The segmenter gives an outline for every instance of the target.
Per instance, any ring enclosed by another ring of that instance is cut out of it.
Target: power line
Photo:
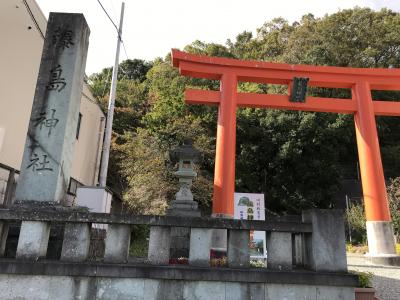
[[[129,57],[126,50],[124,41],[121,40],[125,54],[127,59],[129,59]]]
[[[110,16],[106,10],[103,6],[101,2],[99,1],[101,0],[97,0],[97,2],[98,2],[102,9],[109,19],[111,23],[112,23],[116,30],[119,36],[119,30],[118,29],[118,28]],[[121,40],[122,40],[120,36],[119,37],[120,39]]]
[[[30,16],[41,36],[44,41],[45,37],[45,36],[42,31],[31,9],[29,5],[26,0],[23,0],[23,2]],[[87,95],[82,91],[82,93],[81,94],[90,101],[96,104],[98,104],[98,101],[93,100],[92,98]],[[84,82],[86,85],[86,79],[87,77],[85,73],[84,78]]]
[[[122,37],[119,33],[118,27],[117,27],[115,23],[112,19],[109,14],[100,1],[101,0],[97,0],[97,1],[108,18],[116,30],[119,38],[123,46],[124,51],[127,59],[129,59],[129,57],[126,50],[124,42],[122,39]]]

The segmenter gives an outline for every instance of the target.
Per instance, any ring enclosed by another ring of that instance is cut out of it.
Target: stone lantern
[[[193,195],[191,191],[192,181],[197,177],[197,173],[194,170],[194,163],[197,162],[200,156],[200,152],[192,146],[192,140],[188,139],[184,141],[183,145],[175,149],[170,152],[170,160],[174,163],[178,163],[178,170],[174,174],[179,179],[179,191],[175,194],[175,199],[171,202],[170,206],[167,210],[167,215],[190,217],[200,217],[201,214],[198,208],[198,203],[193,200]],[[170,234],[170,250],[171,258],[188,257],[189,253],[190,235],[190,229],[183,227],[172,227]]]
[[[188,139],[184,141],[183,145],[175,149],[170,152],[170,158],[173,163],[178,163],[178,170],[174,174],[179,178],[179,190],[166,213],[169,215],[192,216],[200,216],[200,212],[198,209],[198,203],[193,200],[193,195],[191,191],[192,181],[197,177],[197,173],[194,170],[194,163],[198,161],[200,157],[200,152],[192,146],[192,140]]]

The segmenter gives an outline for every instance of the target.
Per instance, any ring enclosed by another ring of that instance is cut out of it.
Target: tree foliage
[[[346,218],[347,222],[346,224],[347,230],[345,231],[349,232],[349,226],[351,231],[353,244],[365,244],[367,239],[366,224],[366,220],[364,212],[363,204],[357,203],[353,203],[349,205],[349,208],[346,213]],[[391,179],[387,187],[387,192],[389,204],[389,208],[391,216],[393,226],[394,234],[398,242],[400,239],[400,177],[395,177],[397,178]]]
[[[389,202],[389,207],[390,209],[393,226],[395,236],[397,237],[397,241],[400,241],[400,177],[396,177],[398,178],[391,179],[391,181],[387,189]]]
[[[352,244],[366,244],[367,242],[366,221],[363,204],[359,203],[351,203],[348,208],[346,212],[346,233],[351,234],[352,240]]]
[[[193,183],[194,197],[205,211],[209,210],[212,192],[217,114],[217,107],[184,104],[183,94],[186,87],[215,90],[219,89],[219,81],[183,77],[171,66],[170,57],[149,62],[135,59],[122,62],[117,93],[114,133],[112,173],[120,184],[119,190],[134,211],[145,213],[162,213],[170,200],[174,198],[177,182],[172,173],[175,166],[168,164],[168,151],[179,145],[186,138],[192,138],[196,147],[204,154],[198,166],[199,178]],[[338,188],[340,179],[357,160],[353,119],[351,115],[283,111],[263,109],[244,108],[237,111],[236,192],[265,192],[267,208],[276,212],[296,213],[305,208],[314,207],[331,207],[335,205],[333,199]],[[291,24],[283,18],[277,18],[267,22],[257,29],[256,35],[247,31],[238,34],[234,41],[228,40],[225,45],[195,41],[183,49],[188,52],[205,55],[279,62],[321,65],[361,67],[400,67],[400,15],[387,9],[376,12],[366,8],[355,8],[318,18],[310,14]],[[400,133],[399,118],[377,118],[382,153],[386,176],[394,177],[399,176],[400,157],[398,153]],[[101,72],[90,77],[92,91],[106,109],[111,70],[107,68]],[[239,83],[239,91],[263,93],[287,93],[286,87],[271,84]],[[311,88],[309,96],[350,98],[352,93],[347,89]],[[400,93],[373,91],[373,99],[399,99]]]

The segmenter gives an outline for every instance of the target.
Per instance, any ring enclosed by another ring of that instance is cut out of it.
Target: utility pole
[[[115,102],[116,91],[119,60],[120,45],[122,37],[122,29],[124,13],[124,7],[126,3],[122,2],[121,7],[120,22],[118,32],[115,62],[113,70],[108,108],[106,125],[105,136],[103,146],[103,153],[102,157],[100,175],[100,179],[99,183],[100,187],[106,187],[107,176],[109,157],[110,147],[111,143],[112,127]]]

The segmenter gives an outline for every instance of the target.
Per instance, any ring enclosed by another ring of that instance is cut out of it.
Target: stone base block
[[[388,255],[372,256],[367,254],[365,257],[366,259],[366,263],[374,265],[378,265],[395,266],[399,266],[400,268],[400,256],[398,255]]]
[[[228,241],[227,236],[227,232],[229,232],[225,229],[213,229],[212,233],[211,248],[216,251],[219,252],[224,252],[226,253],[228,245],[227,242]],[[231,215],[219,213],[215,214],[211,214],[213,218],[232,219],[234,217]]]
[[[234,268],[238,267],[243,268],[249,267],[250,263],[249,246],[249,242],[250,234],[248,230],[228,230],[228,266]]]
[[[226,252],[227,250],[227,230],[225,229],[212,229],[211,246],[212,249],[218,251]]]
[[[267,258],[267,267],[273,269],[284,270],[288,270],[292,269],[292,265],[293,261],[292,256],[292,237],[291,233],[283,232],[268,232],[267,235],[267,242],[266,240],[268,257]]]
[[[192,228],[190,238],[190,246],[189,263],[190,265],[199,266],[209,267],[210,263],[210,258],[211,238],[212,230],[205,228]]]
[[[392,255],[396,255],[395,246],[395,242],[392,222],[386,221],[367,221],[366,224],[368,243],[368,247],[369,251],[368,255],[373,256]]]
[[[128,258],[129,252],[130,243],[131,229],[130,225],[114,224],[108,226],[105,244],[105,248],[104,261],[108,262],[119,263],[126,262]]]
[[[47,222],[29,221],[23,221],[21,226],[16,255],[17,259],[36,260],[40,257],[44,257],[46,256],[49,238],[50,232],[50,226]]]
[[[170,256],[170,227],[152,226],[150,229],[150,235],[148,255],[148,259],[151,264],[168,264]]]
[[[305,254],[305,264],[313,270],[316,271],[341,272],[347,272],[347,266],[345,242],[345,235],[343,215],[343,211],[335,209],[310,209],[302,213],[303,222],[308,222],[312,223],[312,233],[308,234],[304,234],[305,248],[307,250]]]
[[[66,261],[71,261],[75,262],[84,261],[88,258],[90,241],[90,223],[67,223],[65,226],[64,237],[61,254],[61,260]]]
[[[167,215],[178,216],[182,216],[199,217],[201,216],[201,212],[198,208],[198,204],[196,201],[180,200],[173,200],[169,209],[167,209]]]

